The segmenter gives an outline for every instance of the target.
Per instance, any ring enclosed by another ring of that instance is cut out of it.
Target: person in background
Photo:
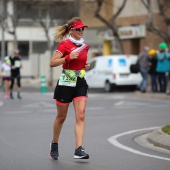
[[[149,72],[151,80],[151,90],[152,92],[156,92],[158,91],[157,78],[157,73],[156,69],[157,65],[156,50],[152,49],[148,51],[148,53],[150,57],[149,58],[149,63],[150,67],[149,68]]]
[[[21,99],[21,94],[20,96],[21,90],[21,77],[20,70],[22,66],[21,60],[19,55],[19,51],[17,48],[15,51],[14,49],[14,53],[13,56],[10,57],[11,63],[11,79],[10,94],[10,98],[13,99],[14,99],[13,94],[13,90],[15,79],[17,80],[17,98],[20,99]]]
[[[159,92],[164,93],[166,92],[167,86],[167,81],[166,72],[170,71],[169,70],[169,69],[168,54],[169,56],[167,49],[168,47],[166,43],[165,42],[161,42],[163,43],[160,43],[158,47],[159,47],[159,52],[157,54],[157,66],[156,70],[158,73],[159,90]]]
[[[74,155],[74,159],[89,159],[89,154],[86,153],[83,147],[83,142],[85,127],[85,112],[88,86],[86,81],[84,77],[85,71],[89,69],[91,65],[87,61],[87,57],[89,46],[84,41],[83,36],[84,30],[87,26],[82,21],[79,17],[74,17],[66,24],[62,26],[58,26],[56,29],[55,40],[62,40],[58,45],[57,49],[50,62],[50,67],[56,67],[62,65],[63,69],[62,73],[54,91],[54,98],[56,102],[57,110],[57,114],[56,118],[54,122],[53,131],[53,139],[51,145],[51,149],[50,154],[53,159],[59,159],[58,145],[59,137],[63,124],[66,118],[70,102],[73,102],[74,107],[75,111],[75,137],[76,145]]]
[[[167,87],[166,91],[167,95],[170,95],[170,50],[168,47],[167,49],[166,56],[168,64],[167,63],[168,67],[167,65],[168,69],[168,72],[166,73],[167,75]]]
[[[140,68],[140,72],[142,76],[143,79],[142,80],[139,86],[141,92],[144,93],[146,92],[147,88],[148,73],[149,63],[149,54],[148,56],[149,47],[145,46],[143,52],[140,53],[138,59],[138,61],[137,61],[139,64]]]
[[[4,63],[3,61],[1,68],[2,74],[2,78],[5,90],[5,94],[4,98],[7,99],[9,98],[10,87],[11,83],[11,62],[9,57],[7,55],[4,59]]]
[[[167,82],[167,93],[166,91],[167,95],[170,95],[170,72],[168,73]]]

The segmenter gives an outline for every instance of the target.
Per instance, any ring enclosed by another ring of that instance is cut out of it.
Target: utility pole
[[[2,62],[5,56],[5,47],[4,32],[4,17],[5,19],[4,11],[5,13],[4,6],[4,0],[1,0],[1,20],[2,18],[1,23],[1,58]]]

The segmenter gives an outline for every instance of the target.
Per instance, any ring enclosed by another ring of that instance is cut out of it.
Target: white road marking
[[[22,107],[27,108],[43,108],[47,107],[50,108],[54,107],[55,109],[55,102],[51,103],[45,102],[37,102],[33,104],[28,104]]]
[[[150,104],[146,103],[136,102],[132,101],[132,102],[118,101],[120,102],[116,102],[115,105],[116,106],[124,105],[127,106],[150,106]]]
[[[132,105],[135,106],[133,105],[140,106],[150,106],[151,104],[150,103],[146,103],[138,102],[132,101],[134,102],[127,102],[128,105]]]
[[[10,114],[8,115],[19,114],[29,114],[30,112],[31,111],[27,111],[19,110],[21,111],[16,111],[4,112],[4,114]]]
[[[138,132],[140,131],[151,130],[156,129],[161,127],[150,127],[152,128],[148,128],[135,130],[130,131],[115,135],[109,138],[108,139],[109,142],[115,146],[121,149],[123,149],[130,152],[140,155],[154,158],[164,160],[170,161],[170,158],[167,158],[159,156],[149,154],[145,153],[139,151],[126,146],[118,142],[117,139],[118,138],[122,136]]]
[[[126,98],[126,96],[125,95],[117,94],[119,95],[114,94],[114,95],[106,93],[101,93],[95,94],[89,93],[88,96],[90,100],[94,100],[92,99],[99,100],[112,100],[110,99],[122,100]]]
[[[3,106],[4,103],[2,102],[0,102],[0,107]]]
[[[120,102],[116,102],[115,105],[118,106],[125,104],[124,103],[124,101],[118,101]]]
[[[93,110],[91,111],[95,110],[93,111],[98,110],[104,110],[104,108],[102,107],[87,107],[86,110]]]

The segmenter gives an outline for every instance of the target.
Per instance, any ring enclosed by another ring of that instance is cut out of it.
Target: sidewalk
[[[169,95],[165,93],[153,93],[149,92],[145,93],[141,93],[140,91],[135,91],[135,94],[138,96],[146,98],[150,98],[161,99],[170,100],[170,95]]]
[[[160,147],[170,150],[170,135],[164,133],[161,129],[160,127],[159,129],[157,129],[148,134],[147,140],[151,143],[156,147]],[[170,95],[168,95],[165,93],[148,93],[150,92],[144,93],[139,92],[141,91],[137,91],[134,93],[138,96],[145,98],[151,98],[158,99],[169,100],[170,102]]]
[[[31,79],[21,79],[22,83],[21,81],[22,85],[22,91],[26,91],[39,92],[41,91],[41,79],[33,79],[29,78]],[[53,92],[54,91],[54,87],[49,87],[47,81],[46,83],[46,88],[47,92]]]
[[[154,144],[154,146],[159,147],[160,147],[170,150],[170,135],[167,134],[162,131],[160,127],[159,129],[155,130],[150,133],[149,133],[148,137],[148,141]]]

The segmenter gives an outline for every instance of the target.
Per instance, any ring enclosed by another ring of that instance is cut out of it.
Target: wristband
[[[70,62],[70,58],[69,55],[66,55],[65,57],[65,61]]]

